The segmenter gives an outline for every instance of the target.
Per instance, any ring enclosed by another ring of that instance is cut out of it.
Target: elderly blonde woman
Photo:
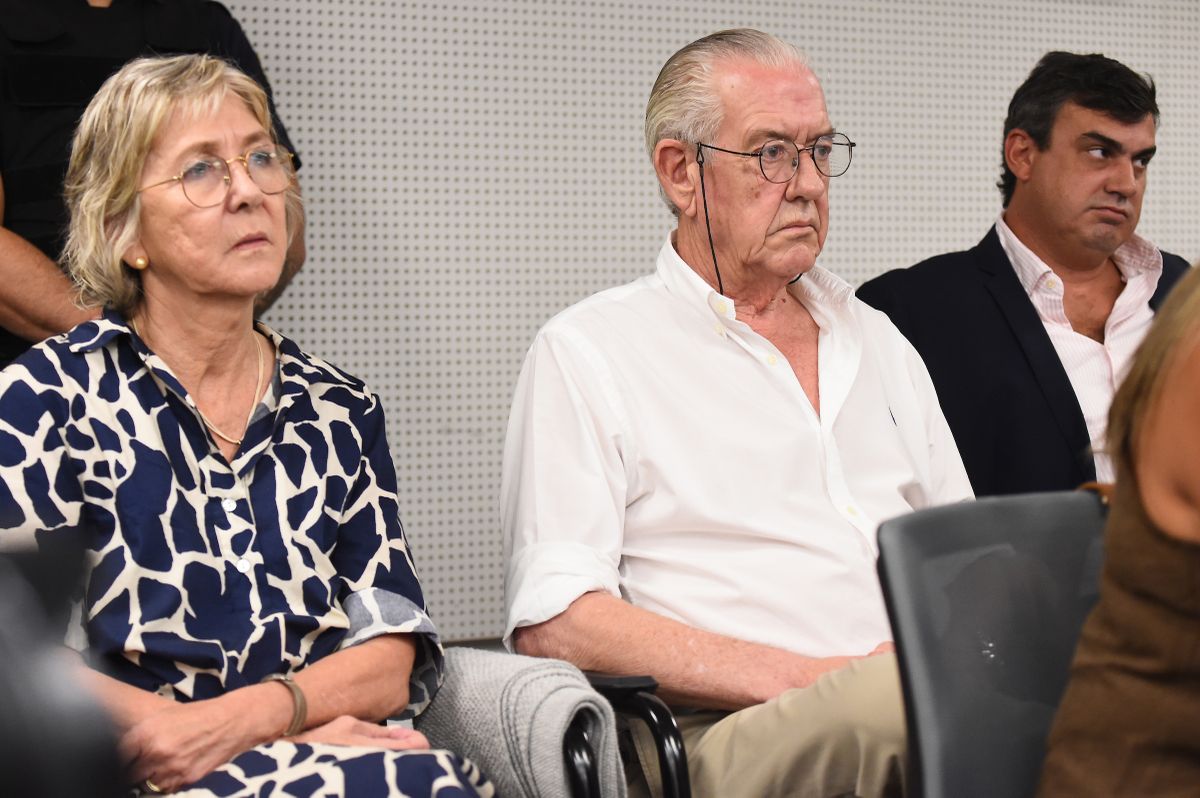
[[[65,259],[86,304],[105,306],[102,317],[37,346],[0,373],[0,545],[12,548],[55,537],[79,535],[88,551],[87,576],[80,602],[80,648],[87,662],[86,678],[116,720],[132,780],[145,793],[182,791],[191,795],[488,795],[493,789],[471,764],[445,751],[430,751],[419,732],[375,722],[422,711],[439,685],[442,657],[398,517],[397,488],[379,400],[360,383],[252,319],[255,296],[275,285],[302,209],[287,154],[273,139],[265,95],[257,84],[224,62],[202,55],[132,61],[108,80],[85,111],[75,138],[66,187],[71,220]]]

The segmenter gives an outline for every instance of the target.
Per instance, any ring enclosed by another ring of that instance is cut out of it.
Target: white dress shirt
[[[817,416],[783,353],[736,317],[732,301],[711,289],[677,254],[669,240],[659,253],[656,272],[624,286],[601,292],[560,313],[540,330],[527,356],[516,388],[504,454],[501,508],[508,553],[506,644],[515,628],[551,619],[585,592],[603,590],[648,610],[712,632],[819,656],[864,654],[891,637],[876,573],[878,523],[917,508],[971,497],[970,485],[923,362],[886,316],[856,299],[849,284],[817,266],[789,289],[820,325],[818,358],[821,417]]]
[[[1107,320],[1102,344],[1074,330],[1065,312],[1062,280],[1008,228],[1002,214],[996,225],[997,233],[1004,250],[1048,334],[1074,390],[1088,430],[1098,481],[1114,482],[1115,474],[1105,443],[1108,413],[1115,391],[1126,374],[1131,360],[1153,321],[1154,314],[1149,305],[1163,271],[1163,259],[1160,251],[1145,239],[1135,235],[1112,255],[1125,285]]]

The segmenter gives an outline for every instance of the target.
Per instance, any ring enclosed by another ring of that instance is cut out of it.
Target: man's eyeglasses
[[[774,139],[766,142],[757,150],[750,152],[739,152],[704,143],[698,143],[698,160],[703,161],[702,148],[744,157],[758,158],[762,175],[769,181],[775,183],[788,183],[797,172],[802,154],[808,152],[820,174],[829,177],[836,177],[845,173],[850,165],[855,144],[844,133],[833,133],[816,139],[811,145],[801,147],[791,141]]]
[[[180,184],[187,199],[193,204],[201,208],[214,207],[224,202],[232,181],[229,164],[238,160],[242,163],[252,181],[266,194],[278,194],[286,190],[293,177],[292,154],[281,147],[273,145],[254,146],[243,154],[230,159],[223,159],[215,156],[201,158],[188,166],[179,174],[167,179],[138,189],[138,193],[173,181]]]

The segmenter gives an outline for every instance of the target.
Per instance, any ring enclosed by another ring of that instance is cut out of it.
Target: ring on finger
[[[160,794],[164,791],[148,778],[143,781],[143,787],[145,791],[154,794]]]

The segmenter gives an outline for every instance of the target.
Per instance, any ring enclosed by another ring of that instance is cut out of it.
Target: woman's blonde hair
[[[255,81],[222,59],[204,55],[141,58],[131,61],[106,80],[83,113],[75,134],[64,189],[70,220],[63,260],[78,288],[82,306],[108,306],[127,317],[142,300],[139,273],[123,263],[122,256],[139,236],[140,196],[138,192],[143,166],[162,125],[177,108],[194,117],[215,112],[229,92],[241,100],[277,144],[265,92]],[[293,181],[285,193],[286,223],[289,245],[304,211],[297,184]]]
[[[647,151],[652,159],[657,143],[664,139],[673,139],[692,144],[712,142],[722,121],[721,101],[712,82],[714,66],[724,60],[743,59],[771,67],[803,67],[807,65],[804,55],[794,46],[769,34],[753,29],[731,29],[713,33],[685,46],[669,58],[662,68],[651,90],[645,113],[644,132]],[[675,215],[679,212],[664,194],[663,198]]]
[[[1107,434],[1107,446],[1119,473],[1123,469],[1125,473],[1132,474],[1134,452],[1148,409],[1153,406],[1161,392],[1165,376],[1180,352],[1200,342],[1200,268],[1194,266],[1175,286],[1157,313],[1153,325],[1137,351],[1129,372],[1116,393],[1110,410]]]

